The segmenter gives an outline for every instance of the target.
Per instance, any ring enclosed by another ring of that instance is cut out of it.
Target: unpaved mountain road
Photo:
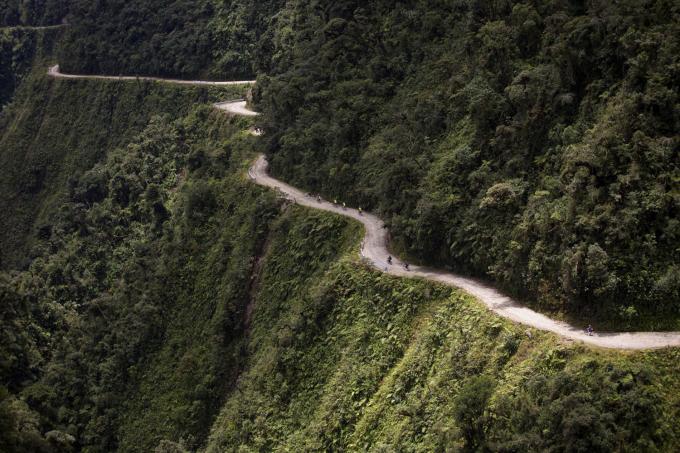
[[[569,339],[581,341],[598,347],[621,349],[649,349],[680,346],[680,332],[653,332],[595,333],[590,337],[585,331],[560,321],[554,320],[530,309],[503,295],[493,288],[478,281],[452,273],[427,267],[411,265],[407,271],[399,259],[392,257],[392,264],[388,264],[388,236],[382,220],[371,214],[348,208],[344,208],[333,203],[307,196],[302,191],[272,177],[267,173],[268,163],[261,154],[249,171],[250,178],[259,184],[279,191],[296,203],[350,217],[362,223],[366,232],[361,253],[364,258],[379,270],[402,277],[419,277],[460,288],[480,300],[491,310],[501,316],[531,327],[555,333]]]
[[[388,265],[388,234],[381,219],[369,213],[343,207],[327,201],[308,196],[302,191],[268,175],[268,164],[264,156],[260,155],[249,170],[249,177],[257,184],[277,190],[290,200],[301,205],[334,213],[352,218],[362,223],[365,229],[365,235],[360,254],[378,270],[402,277],[418,277],[459,288],[477,298],[491,310],[501,316],[530,327],[551,332],[571,340],[581,341],[587,344],[604,348],[630,350],[657,349],[667,347],[680,347],[680,332],[611,332],[588,334],[583,329],[572,326],[564,322],[555,320],[519,304],[518,302],[502,294],[492,287],[473,279],[442,270],[421,266],[411,265],[409,270],[404,269],[403,262],[392,256],[392,263]],[[216,103],[215,107],[234,114],[252,117],[259,114],[248,109],[244,100]],[[145,77],[139,79],[191,85],[219,85],[252,84],[254,81],[224,82],[194,81],[184,81]],[[62,75],[56,66],[50,69],[49,74],[54,77],[96,79],[129,80],[138,80],[134,77],[88,76]]]
[[[0,27],[0,30],[43,30],[58,29],[63,28],[68,26],[68,24],[58,24],[56,25],[46,25],[42,26],[30,25],[20,25],[8,26]]]
[[[236,101],[229,101],[216,103],[213,105],[217,108],[237,115],[253,117],[258,115],[258,113],[248,109],[246,105],[246,101],[242,100],[238,100]]]
[[[156,77],[140,76],[113,76],[91,75],[81,75],[65,74],[60,72],[59,64],[49,68],[48,73],[51,77],[69,79],[107,80],[130,81],[154,81],[173,84],[199,86],[219,86],[240,85],[247,84],[251,85],[255,83],[255,80],[233,81],[212,81],[192,80],[168,79]]]
[[[245,85],[251,85],[255,83],[255,80],[232,81],[211,81],[191,80],[169,79],[155,77],[117,76],[83,75],[64,74],[60,72],[59,65],[56,65],[49,68],[48,75],[55,78],[72,79],[104,80],[125,81],[151,81],[182,85],[197,86],[222,86]],[[245,116],[256,116],[257,113],[247,109],[245,100],[236,100],[232,101],[226,101],[213,104],[215,108],[238,115]]]

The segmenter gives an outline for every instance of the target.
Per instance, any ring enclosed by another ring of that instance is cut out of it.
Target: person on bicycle
[[[589,324],[587,327],[586,331],[589,336],[592,336],[593,334],[593,329],[592,325]]]

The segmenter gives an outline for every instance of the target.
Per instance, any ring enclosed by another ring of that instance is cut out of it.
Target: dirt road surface
[[[421,266],[411,265],[406,269],[403,262],[394,256],[389,264],[388,235],[381,219],[372,214],[345,207],[320,199],[308,196],[302,191],[268,175],[268,162],[261,154],[249,170],[249,176],[255,183],[276,190],[290,200],[301,205],[334,213],[352,218],[362,223],[365,229],[365,236],[361,250],[361,255],[366,261],[379,270],[396,276],[410,278],[422,278],[459,288],[475,297],[495,313],[503,317],[530,327],[554,333],[565,338],[604,348],[636,350],[670,347],[680,347],[680,332],[607,332],[588,335],[583,328],[572,326],[564,322],[552,319],[526,307],[488,285],[476,280],[439,269]],[[57,66],[53,66],[48,73],[52,77],[79,79],[134,80],[149,80],[169,83],[191,85],[224,85],[253,84],[255,81],[236,81],[216,82],[210,81],[165,79],[153,77],[72,75],[62,74]],[[259,114],[248,109],[245,100],[218,102],[214,107],[232,114],[253,117]],[[250,129],[255,136],[262,132],[258,129]]]

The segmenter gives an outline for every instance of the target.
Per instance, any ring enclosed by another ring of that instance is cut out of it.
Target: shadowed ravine
[[[599,347],[619,349],[648,349],[680,346],[680,332],[610,332],[587,335],[584,330],[550,318],[526,307],[514,300],[502,294],[492,287],[478,281],[449,272],[428,267],[411,265],[408,271],[399,259],[393,258],[392,263],[388,264],[388,236],[382,220],[374,215],[349,208],[345,208],[329,202],[308,196],[302,191],[270,176],[267,171],[268,164],[264,156],[260,155],[249,170],[249,176],[256,184],[275,189],[292,201],[303,206],[324,210],[355,219],[363,224],[366,232],[361,249],[361,256],[378,270],[402,277],[418,277],[460,288],[478,299],[496,314],[516,322],[538,329],[551,332],[572,340],[576,340]],[[185,85],[209,85],[218,86],[244,84],[251,84],[255,81],[231,81],[221,82],[166,79],[151,77],[69,75],[60,73],[57,65],[48,71],[49,76],[61,78],[124,80],[146,80]],[[233,114],[254,117],[258,114],[248,109],[244,100],[221,102],[213,105],[217,108]]]

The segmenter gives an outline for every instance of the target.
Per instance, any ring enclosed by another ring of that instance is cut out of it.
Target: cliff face
[[[677,351],[629,354],[597,352],[496,318],[471,298],[445,287],[382,275],[364,266],[357,258],[361,228],[338,217],[284,204],[271,192],[251,184],[242,176],[254,153],[255,139],[244,133],[248,125],[200,103],[175,119],[167,115],[150,117],[140,132],[68,182],[63,196],[33,237],[33,257],[26,271],[0,274],[2,354],[2,438],[10,451],[107,451],[280,449],[301,450],[442,449],[541,450],[579,444],[585,449],[615,449],[623,443],[633,450],[674,449],[679,441]],[[98,81],[56,88],[53,104],[70,105],[65,93],[107,90]],[[168,89],[161,98],[186,103],[184,90]],[[137,91],[133,84],[117,89]]]

